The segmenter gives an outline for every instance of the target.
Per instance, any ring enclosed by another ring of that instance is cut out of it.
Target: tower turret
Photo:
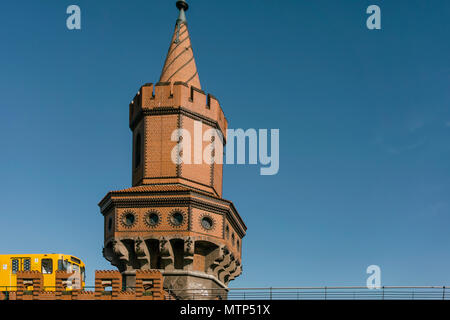
[[[122,272],[126,286],[134,286],[136,270],[159,269],[164,275],[164,286],[181,298],[188,298],[194,294],[225,298],[228,284],[242,272],[242,240],[247,228],[232,202],[222,198],[222,161],[196,161],[195,149],[190,153],[192,161],[174,161],[174,152],[177,160],[186,158],[187,149],[179,150],[179,146],[190,136],[192,148],[199,147],[201,151],[207,150],[213,142],[223,148],[226,140],[227,122],[218,100],[213,96],[202,91],[189,36],[185,14],[188,7],[186,1],[177,1],[177,7],[180,11],[159,82],[143,84],[129,106],[130,113],[129,124],[133,134],[132,188],[109,192],[99,204],[104,220],[104,257]],[[204,137],[211,129],[219,133],[220,139],[205,141]],[[223,156],[214,154],[215,150],[211,152],[212,159]],[[186,132],[188,136],[180,136],[180,132]]]

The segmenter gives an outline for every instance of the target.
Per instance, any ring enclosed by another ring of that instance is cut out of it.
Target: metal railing
[[[450,292],[448,287],[444,286],[384,286],[378,289],[371,289],[361,286],[336,286],[332,287],[272,287],[250,288],[229,288],[226,296],[228,300],[450,300]],[[209,299],[224,295],[227,289],[165,289],[168,294],[165,298],[171,300],[178,296],[182,296],[186,299],[199,300]],[[0,292],[11,290],[15,291],[17,287],[9,286],[0,286]],[[95,286],[85,286],[82,290],[89,291],[94,291]],[[47,291],[54,291],[55,287],[43,287]],[[127,287],[122,290],[134,290],[134,287]]]
[[[378,289],[371,289],[361,286],[353,286],[341,287],[338,286],[334,287],[275,287],[253,288],[228,288],[227,300],[450,300],[450,292],[446,286],[384,286]],[[210,297],[218,296],[225,289],[173,289],[166,291],[174,293],[176,296],[181,295],[193,300],[201,300]]]

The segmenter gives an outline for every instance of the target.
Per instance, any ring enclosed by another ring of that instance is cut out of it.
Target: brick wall
[[[5,292],[0,292],[0,300],[165,300],[169,295],[163,288],[163,275],[157,270],[136,271],[136,286],[134,290],[122,291],[122,276],[119,271],[105,270],[95,271],[95,291],[88,291],[81,289],[66,291],[67,279],[73,279],[73,275],[65,272],[56,271],[56,285],[53,291],[44,291],[42,274],[37,271],[22,271],[17,273],[17,291]],[[76,284],[76,280],[72,281],[72,285]],[[32,291],[28,289],[32,286]]]

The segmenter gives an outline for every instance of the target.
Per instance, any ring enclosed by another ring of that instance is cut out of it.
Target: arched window
[[[141,163],[142,152],[141,147],[141,136],[139,132],[136,137],[135,146],[135,169],[139,167]]]

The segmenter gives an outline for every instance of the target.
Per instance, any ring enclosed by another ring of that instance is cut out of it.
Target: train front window
[[[42,274],[51,274],[53,271],[53,263],[52,259],[43,259],[41,260]]]
[[[58,270],[61,271],[67,271],[67,264],[68,264],[67,260],[59,259],[58,262]]]

